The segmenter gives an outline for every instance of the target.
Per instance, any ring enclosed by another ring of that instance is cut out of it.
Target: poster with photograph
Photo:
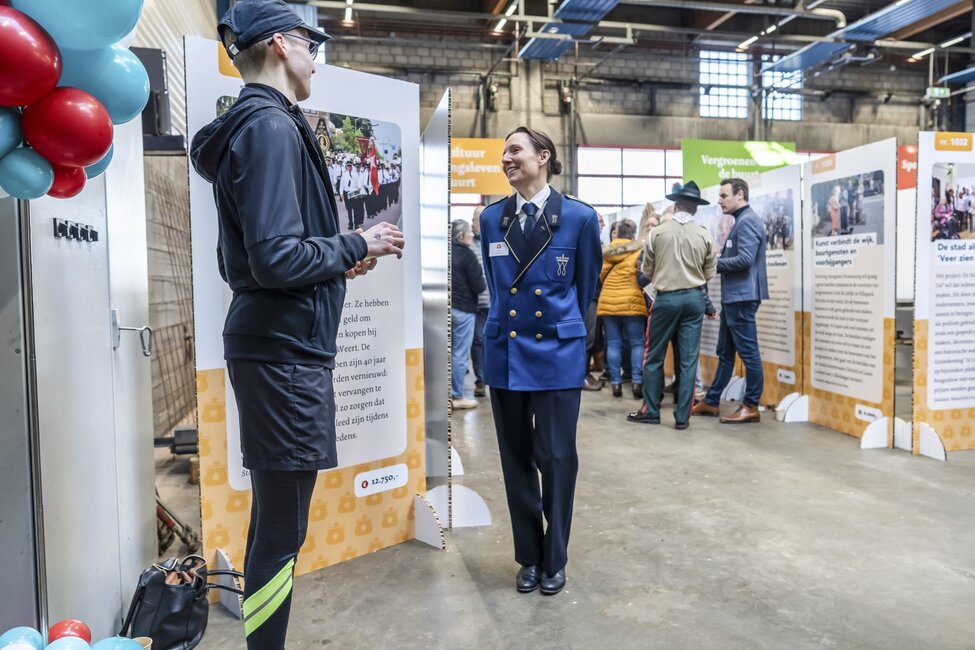
[[[750,182],[750,205],[764,222],[766,237],[766,259],[769,299],[762,302],[756,317],[759,345],[764,371],[764,388],[760,403],[774,407],[790,393],[802,391],[802,339],[796,334],[801,331],[802,316],[801,293],[802,274],[800,244],[801,166],[795,165],[761,173]]]
[[[333,383],[336,411],[337,469],[321,472],[313,495],[307,539],[296,567],[300,574],[349,559],[411,538],[412,495],[425,492],[422,313],[419,249],[419,90],[417,85],[331,66],[318,66],[312,81],[311,97],[300,105],[318,141],[337,200],[337,229],[342,232],[366,229],[382,221],[400,224],[408,242],[402,258],[384,257],[368,275],[349,281],[338,334]],[[190,189],[195,332],[200,449],[203,540],[208,559],[217,547],[224,549],[238,566],[242,564],[250,496],[250,478],[241,461],[238,416],[223,357],[222,328],[232,294],[218,272],[216,254],[218,224],[211,185],[190,169]],[[197,62],[186,74],[188,137],[232,107],[244,84],[218,42],[189,36],[185,40],[186,60]]]
[[[809,314],[805,345],[810,355],[804,382],[809,401],[809,420],[859,438],[872,422],[888,417],[888,444],[892,444],[895,282],[895,270],[896,140],[890,139],[822,157],[805,165],[804,229],[808,236],[804,258],[804,304]]]
[[[938,434],[946,451],[975,449],[975,199],[975,152],[973,148],[974,133],[921,132],[919,136],[917,182],[916,281],[915,297],[914,450],[919,451],[920,426],[925,423]]]

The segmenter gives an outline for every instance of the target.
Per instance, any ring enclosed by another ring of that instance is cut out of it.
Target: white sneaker
[[[453,409],[472,409],[477,407],[478,405],[477,401],[464,397],[459,398],[452,398],[451,405]]]

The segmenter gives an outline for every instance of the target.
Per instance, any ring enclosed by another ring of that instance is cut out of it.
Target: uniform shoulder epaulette
[[[485,206],[485,208],[490,207],[496,204],[501,203],[505,201],[510,197],[506,196],[505,196]]]
[[[577,197],[567,193],[566,192],[563,196],[574,201],[581,203],[589,207],[594,209],[592,205],[588,203]]]

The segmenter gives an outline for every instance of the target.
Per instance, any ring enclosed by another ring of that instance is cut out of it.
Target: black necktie
[[[536,215],[538,210],[537,206],[530,202],[528,202],[523,205],[522,209],[526,216],[526,219],[523,226],[523,232],[526,238],[533,232],[536,222]]]

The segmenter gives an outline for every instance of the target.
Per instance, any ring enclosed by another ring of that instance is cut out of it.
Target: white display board
[[[921,132],[919,136],[916,241],[915,342],[915,436],[921,424],[926,424],[939,435],[947,451],[975,448],[971,433],[975,424],[975,285],[975,221],[971,215],[972,197],[975,192],[975,134]]]
[[[893,417],[893,351],[895,296],[895,265],[896,140],[891,139],[832,154],[804,165],[803,227],[807,238],[804,271],[805,310],[810,313],[809,342],[811,364],[805,381],[810,400],[810,421],[859,437],[869,424],[885,416]]]
[[[766,241],[766,263],[769,293],[769,299],[763,301],[756,317],[760,351],[765,373],[765,383],[761,403],[771,405],[778,404],[785,396],[801,388],[802,372],[802,342],[797,331],[801,329],[802,293],[801,165],[794,165],[764,172],[750,181],[750,205],[765,225]]]

